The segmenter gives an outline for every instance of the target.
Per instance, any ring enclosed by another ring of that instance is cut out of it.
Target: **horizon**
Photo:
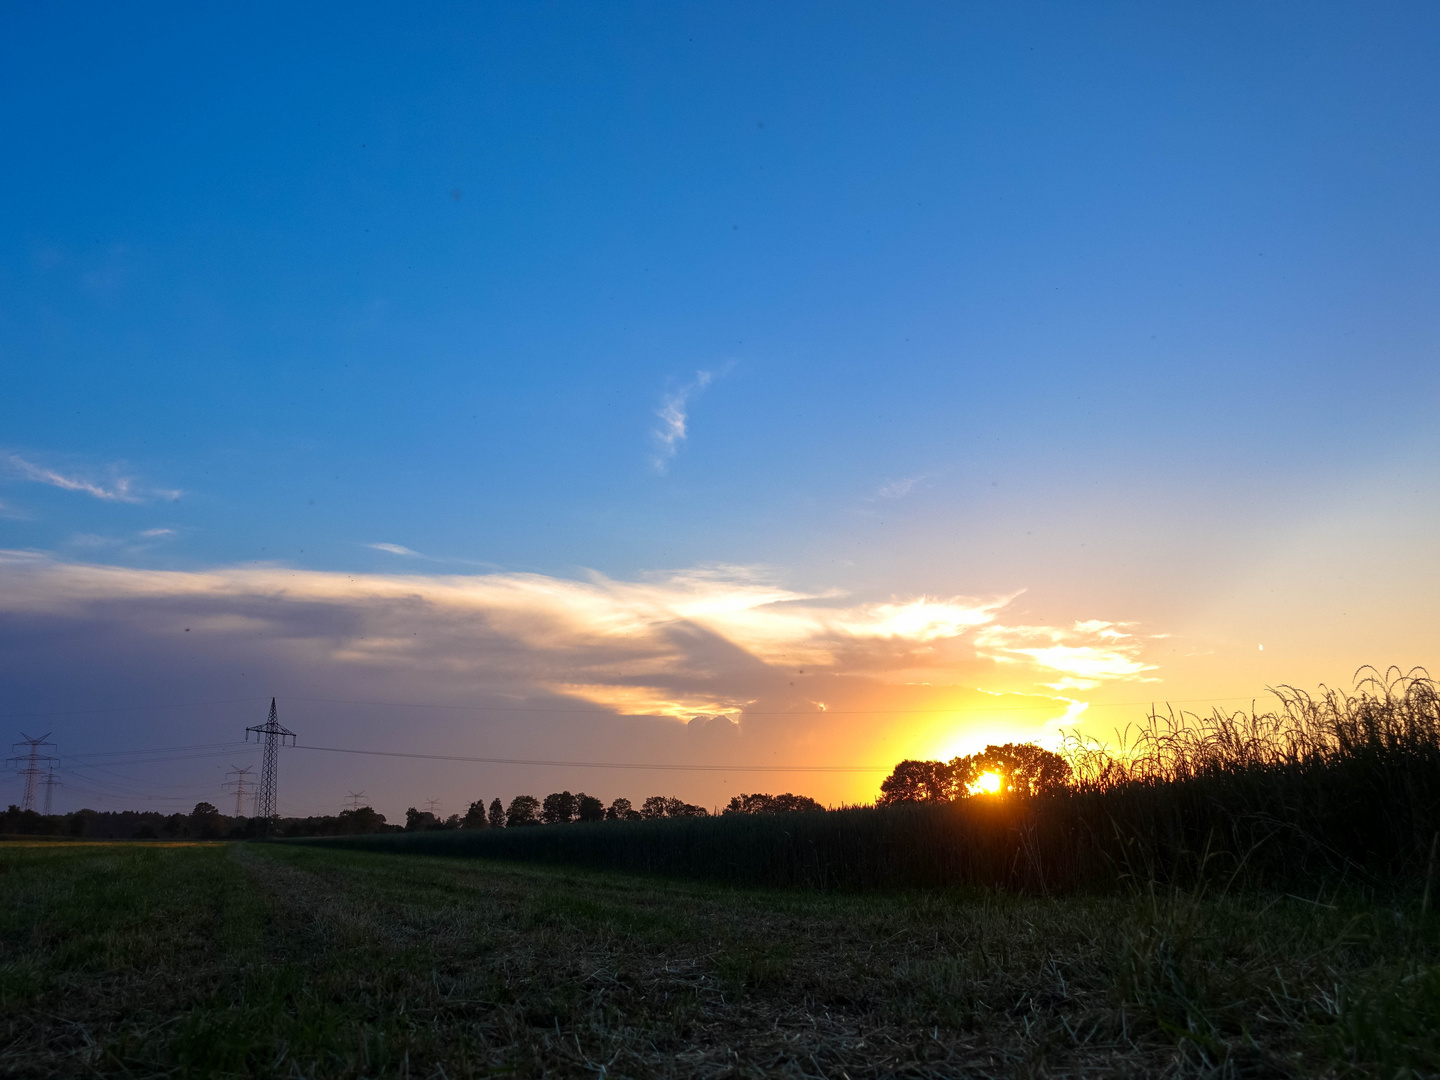
[[[514,10],[263,5],[240,11],[14,6],[0,16],[1,131],[19,166],[0,175],[0,671],[11,738],[48,731],[61,759],[56,810],[221,807],[226,769],[259,759],[232,747],[277,698],[280,720],[309,746],[281,752],[281,814],[335,814],[357,790],[393,823],[431,798],[461,814],[470,801],[565,790],[722,806],[736,793],[794,791],[828,804],[873,801],[885,772],[903,758],[949,758],[1008,741],[1055,747],[1067,732],[1108,741],[1154,707],[1235,711],[1282,685],[1347,687],[1362,665],[1435,668],[1440,540],[1439,188],[1440,12],[1420,4],[1318,8],[1291,3],[1264,8],[1004,7],[538,5]],[[6,772],[0,802],[19,803],[23,780]]]

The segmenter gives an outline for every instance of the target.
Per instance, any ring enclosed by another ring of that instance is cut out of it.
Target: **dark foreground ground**
[[[463,860],[373,854],[276,845],[0,843],[0,1074],[8,1076],[272,1076],[279,1077],[660,1076],[1435,1076],[1440,1057],[1440,923],[1413,902],[1378,903],[1288,896],[1048,898],[943,894],[837,896],[797,892],[758,892]]]

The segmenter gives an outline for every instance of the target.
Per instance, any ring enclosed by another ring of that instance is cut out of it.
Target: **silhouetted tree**
[[[773,796],[768,794],[743,794],[732,797],[723,814],[783,813],[796,812],[824,811],[824,807],[812,798],[788,793]]]
[[[489,827],[486,812],[486,807],[484,799],[474,801],[470,804],[462,821],[462,827],[466,829],[477,829]]]
[[[535,797],[528,795],[519,795],[513,798],[506,813],[506,827],[514,827],[539,824],[538,814],[540,807],[540,802]]]
[[[937,761],[925,761],[906,759],[897,764],[891,774],[881,784],[881,796],[877,801],[878,805],[890,805],[898,803],[947,801],[955,797],[955,769],[953,765]]]
[[[614,800],[611,805],[605,812],[605,820],[639,820],[643,815],[634,809],[629,799],[621,797]]]
[[[433,830],[439,824],[434,814],[428,811],[420,811],[412,806],[406,810],[406,823],[403,829],[408,832],[425,831]]]
[[[544,824],[562,824],[569,823],[575,819],[578,799],[567,790],[559,793],[553,793],[546,796],[542,803],[541,820]]]
[[[994,772],[1001,777],[1000,793],[1027,797],[1061,792],[1069,787],[1072,776],[1071,766],[1059,755],[1032,744],[989,745],[981,753],[957,757],[948,762],[907,760],[900,762],[882,784],[878,806],[898,803],[947,801],[969,797],[971,785],[987,772]]]
[[[604,820],[606,812],[602,802],[598,798],[582,793],[577,794],[577,817],[580,822],[594,822]]]
[[[965,784],[973,783],[975,778],[987,771],[997,772],[1002,780],[1001,792],[1026,797],[1054,794],[1064,791],[1070,786],[1073,773],[1070,765],[1062,756],[1032,744],[1016,744],[988,745],[984,751],[968,758],[958,758],[951,763],[958,773],[962,762],[968,767]],[[964,796],[965,788],[961,787],[957,794]]]
[[[678,798],[670,797],[653,796],[645,799],[640,812],[642,817],[647,819],[685,817],[708,816],[708,811],[702,807],[686,803]]]
[[[490,828],[503,828],[505,825],[505,812],[501,801],[498,797],[493,799],[489,807],[488,816],[488,820]]]
[[[208,802],[199,802],[190,814],[188,831],[190,836],[203,839],[215,839],[223,836],[225,821],[217,808]]]

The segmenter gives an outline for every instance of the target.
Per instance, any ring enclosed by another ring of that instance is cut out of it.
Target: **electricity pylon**
[[[247,793],[248,774],[252,771],[252,767],[230,767],[229,774],[235,777],[225,782],[222,787],[227,790],[233,790],[235,797],[235,817],[244,816],[243,811],[244,798]]]
[[[44,805],[44,815],[51,816],[52,810],[53,788],[63,786],[61,781],[56,778],[52,764],[45,779],[40,782],[45,786]]]
[[[56,758],[39,753],[42,747],[55,745],[46,741],[50,733],[35,739],[22,732],[23,742],[13,744],[12,749],[19,751],[22,746],[28,747],[28,752],[23,757],[18,754],[7,761],[7,766],[13,764],[18,774],[25,778],[25,786],[21,810],[35,811],[37,789],[42,773],[41,763],[52,764]]]
[[[347,809],[353,812],[361,808],[366,798],[366,793],[362,791],[358,792],[349,791],[348,798],[349,805]]]
[[[275,699],[273,697],[268,718],[265,724],[246,728],[246,742],[251,732],[257,734],[257,742],[263,738],[264,745],[260,786],[255,801],[254,816],[264,820],[266,832],[277,815],[278,751],[288,738],[291,746],[295,745],[296,734],[279,723]]]

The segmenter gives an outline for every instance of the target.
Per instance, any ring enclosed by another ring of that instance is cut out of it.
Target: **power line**
[[[69,709],[12,713],[0,716],[0,720],[80,715],[126,711],[141,711],[195,707],[213,705],[250,703],[263,700],[263,697],[253,696],[244,698],[188,702],[126,706],[109,706],[93,708]]]
[[[186,789],[169,788],[170,791],[188,791],[190,794],[168,795],[156,795],[127,788],[106,779],[94,777],[78,771],[61,769],[63,773],[88,785],[87,790],[110,797],[119,797],[152,801],[183,801],[203,795],[211,791],[210,787],[193,787]]]
[[[839,710],[825,709],[815,713],[798,712],[794,710],[756,710],[740,707],[718,711],[755,716],[859,715],[934,715],[1034,711],[1044,711],[1074,703],[1085,704],[1089,709],[1154,706],[1158,699],[1106,702],[1080,702],[1075,699],[1052,699],[1049,703],[1018,706],[973,706],[961,708],[903,708]],[[376,707],[451,710],[455,711],[591,715],[608,707],[599,703],[589,708],[550,706],[514,706],[342,699],[293,695],[288,700],[318,703],[355,705]],[[4,714],[0,720],[198,707],[225,704],[245,704],[263,700],[263,696],[241,698],[126,706],[38,711]],[[1218,696],[1195,699],[1166,699],[1166,704],[1197,704],[1256,700],[1257,695],[1253,694]],[[716,715],[694,709],[693,715]]]
[[[830,773],[889,772],[894,766],[854,765],[828,766],[771,765],[715,765],[572,761],[537,759],[522,759],[400,752],[292,744],[298,749],[315,751],[410,759],[510,765],[667,771],[781,773]]]
[[[84,768],[95,769],[113,773],[116,766],[129,768],[152,764],[220,758],[232,758],[238,753],[244,753],[243,744],[236,744],[234,748],[202,753],[162,755],[145,758],[136,758],[111,764],[100,762],[82,762],[65,765],[62,757],[61,768]],[[122,777],[136,783],[143,783],[144,781],[131,777]],[[248,751],[253,753],[257,750],[252,747]]]
[[[708,713],[704,710],[685,710],[694,715],[719,715],[734,713],[750,716],[915,715],[940,715],[1053,710],[1073,704],[1083,704],[1090,708],[1129,707],[1154,707],[1157,698],[1123,702],[1084,702],[1073,699],[1053,699],[1050,703],[1037,705],[926,709],[902,708],[859,710],[841,710],[823,709],[813,713],[790,710],[755,710],[739,707]],[[303,696],[288,696],[287,700],[317,703],[356,705],[378,707],[435,709],[456,711],[592,715],[598,709],[608,708],[601,703],[590,709],[551,707],[448,704],[340,699]],[[1257,694],[1194,699],[1167,699],[1165,704],[1200,704],[1218,702],[1256,700]]]
[[[417,753],[308,745],[296,748],[323,752],[410,759],[543,767],[690,772],[797,773],[879,773],[891,771],[889,765],[756,765],[676,764],[529,759]],[[209,743],[178,746],[92,752],[65,756],[59,770],[113,790],[108,795],[158,801],[184,801],[185,796],[143,795],[77,771],[82,767],[112,772],[102,760],[126,766],[164,763],[234,754],[243,744]],[[295,734],[279,724],[273,697],[268,722],[246,729],[246,741],[252,731],[263,744],[263,769],[259,792],[255,793],[255,816],[270,818],[276,813],[276,784],[278,777],[278,749],[288,738],[295,747]],[[749,716],[783,716],[961,714],[1055,710],[1068,698],[1042,705],[933,709],[828,710],[813,714],[790,711],[734,710]],[[528,713],[593,713],[595,709],[447,704],[297,697],[298,701],[381,707]],[[34,786],[40,782],[39,760],[60,761],[37,753],[44,739],[35,742],[25,763],[36,768],[19,770],[27,779],[26,798],[28,807],[34,808]],[[118,709],[172,708],[254,701],[244,698],[178,703],[167,706],[137,706]],[[1153,706],[1153,701],[1086,703],[1087,708]],[[1254,695],[1225,698],[1180,699],[1171,704],[1254,700]],[[239,807],[248,767],[240,771],[240,785],[236,792]],[[121,776],[126,783],[145,785],[139,778]],[[351,793],[352,801],[365,793]]]
[[[89,752],[64,755],[66,760],[84,759],[178,752],[238,748],[246,744],[242,742],[238,744],[232,741],[218,743],[196,744],[168,747],[158,747],[122,750]]]

